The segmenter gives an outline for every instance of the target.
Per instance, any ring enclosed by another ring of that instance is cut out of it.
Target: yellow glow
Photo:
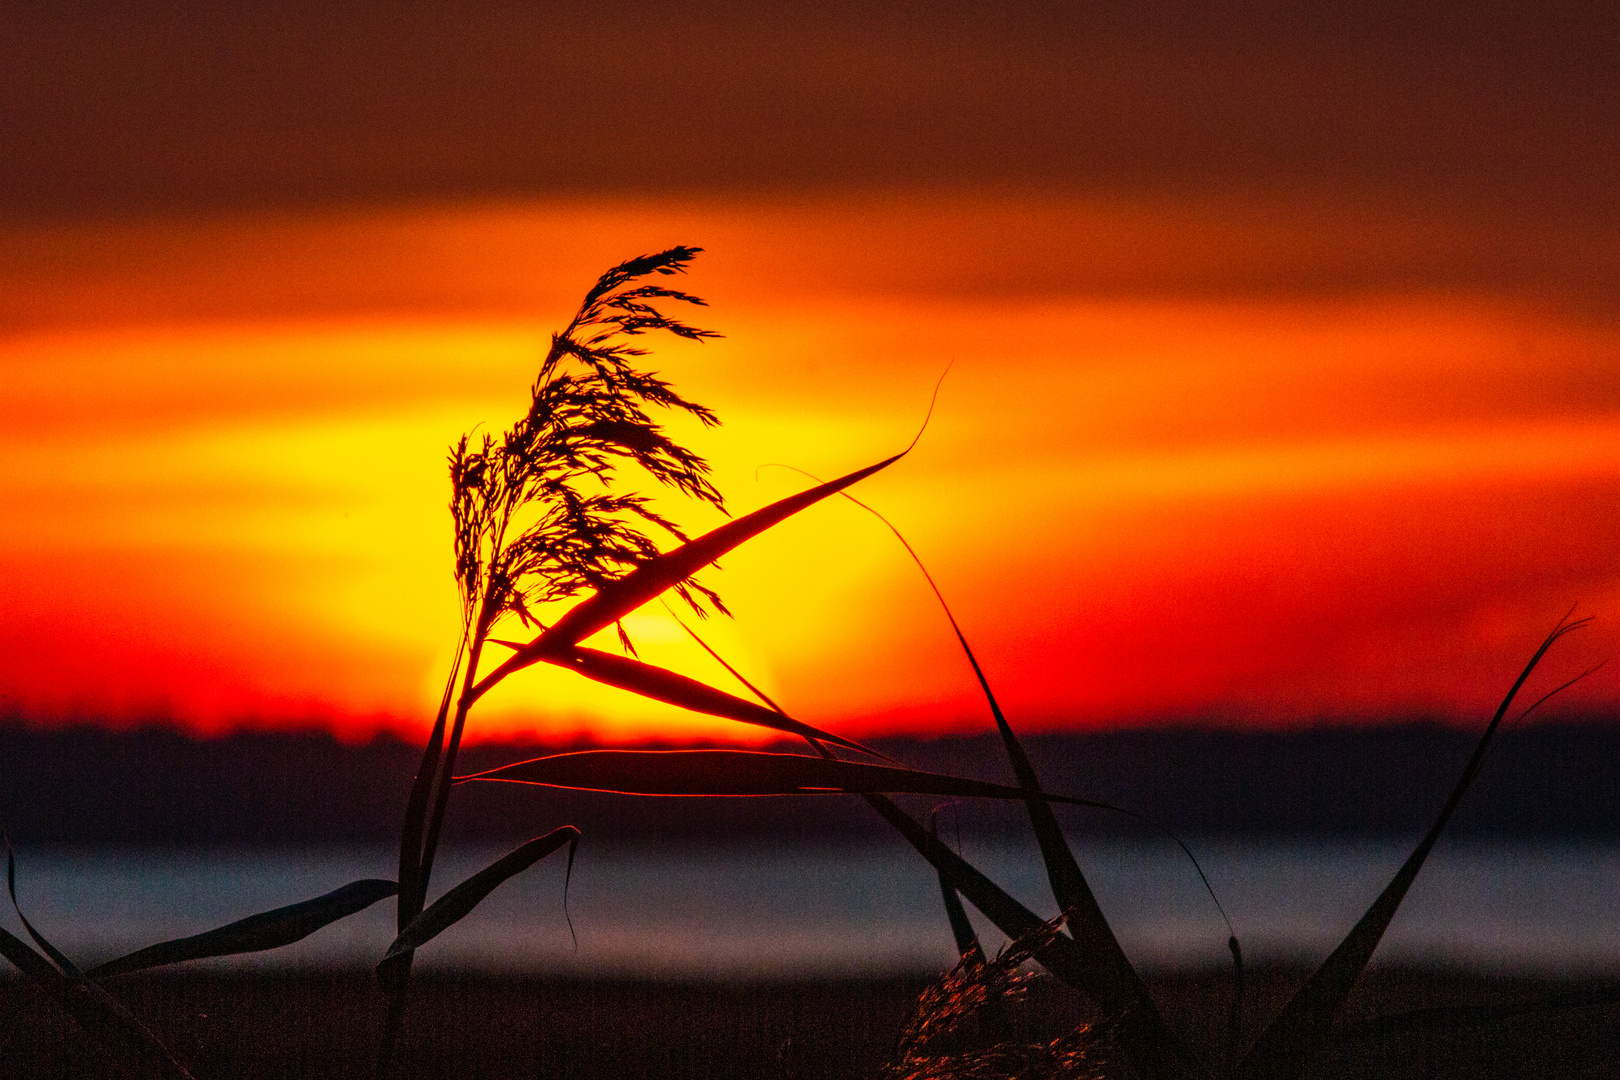
[[[232,223],[139,233],[10,236],[14,252],[107,242],[117,254],[103,284],[27,278],[36,322],[0,340],[7,424],[0,436],[0,553],[20,656],[0,671],[14,700],[39,709],[157,708],[209,728],[246,716],[311,715],[346,729],[427,722],[456,632],[443,462],[446,445],[476,424],[498,432],[523,408],[536,361],[592,276],[612,260],[679,239],[710,244],[686,285],[715,304],[702,318],[728,335],[707,345],[655,342],[657,367],[726,421],[718,431],[678,429],[709,457],[734,513],[752,509],[808,483],[776,462],[830,477],[890,454],[912,439],[938,375],[953,364],[929,430],[914,454],[858,491],[907,531],[1024,707],[1051,715],[1122,715],[1244,701],[1295,714],[1340,691],[1316,657],[1258,675],[1223,654],[1175,662],[1158,680],[1121,673],[1123,660],[1072,659],[1107,642],[1112,610],[1143,621],[1190,612],[1187,589],[1259,576],[1265,559],[1359,582],[1376,579],[1390,550],[1301,527],[1396,499],[1411,512],[1381,536],[1428,535],[1431,571],[1389,571],[1393,588],[1423,591],[1495,520],[1471,506],[1430,508],[1423,499],[1545,498],[1595,538],[1612,514],[1601,493],[1620,478],[1620,334],[1545,310],[1486,298],[1226,299],[1061,294],[1005,284],[972,290],[931,263],[944,241],[916,232],[900,209],[764,209],[491,208]],[[920,578],[882,526],[835,500],[748,544],[706,575],[739,614],[700,627],[723,654],[800,717],[841,729],[950,724],[975,709],[961,663]],[[491,696],[473,733],[588,731],[602,737],[756,737],[548,669],[526,672]],[[1455,617],[1461,627],[1534,623],[1543,595],[1611,596],[1616,579],[1571,546],[1569,579],[1520,572]],[[727,676],[654,605],[629,621],[644,658],[734,690]],[[1035,213],[984,204],[951,226],[964,242]],[[1321,598],[1269,599],[1242,617],[1284,624]],[[402,269],[381,284],[343,264],[378,249]],[[1123,229],[1132,213],[1079,206],[1064,219]],[[982,277],[1019,265],[995,245],[966,255]],[[665,499],[660,505],[698,530],[720,521]],[[65,315],[76,288],[101,325],[77,325]],[[888,237],[860,247],[828,223]],[[225,251],[237,251],[239,277],[220,281]],[[1446,701],[1468,697],[1452,681],[1434,692]]]

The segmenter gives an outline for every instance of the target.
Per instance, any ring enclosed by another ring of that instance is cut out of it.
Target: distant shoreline
[[[15,840],[36,844],[124,844],[191,845],[384,841],[394,838],[419,750],[391,736],[352,746],[322,734],[240,733],[214,740],[194,740],[169,729],[44,728],[0,722],[0,814]],[[1207,728],[1150,728],[1028,737],[1029,750],[1048,789],[1115,803],[1190,836],[1406,837],[1425,828],[1472,748],[1474,733],[1452,727],[1411,723],[1377,727],[1321,727],[1289,732],[1247,732]],[[791,799],[652,799],[491,784],[470,786],[446,837],[453,840],[506,839],[563,820],[615,842],[726,838],[843,841],[886,835],[880,822],[853,798],[819,795],[812,815]],[[1508,728],[1447,834],[1455,836],[1582,838],[1620,838],[1620,725],[1593,720]],[[879,748],[913,767],[1004,781],[1002,756],[992,736],[874,740]],[[920,810],[942,807],[942,828],[998,834],[1026,829],[1022,813],[1012,806],[923,801]],[[483,744],[463,752],[468,773],[551,751],[545,746]],[[1143,826],[1121,815],[1075,811],[1064,820],[1076,835],[1127,835]]]

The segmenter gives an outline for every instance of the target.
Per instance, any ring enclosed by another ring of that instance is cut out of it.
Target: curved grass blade
[[[149,946],[91,969],[87,977],[105,978],[191,960],[270,950],[298,941],[329,924],[356,913],[398,892],[396,882],[379,879],[366,879],[349,884],[313,899],[257,914],[210,931]]]
[[[1228,948],[1233,960],[1232,996],[1229,1003],[1224,1076],[1234,1076],[1239,1066],[1243,1049],[1243,1014],[1245,994],[1245,974],[1242,950],[1237,938],[1234,934],[1229,937]]]
[[[693,711],[764,727],[803,737],[818,739],[874,756],[882,756],[859,743],[824,731],[672,671],[637,660],[590,648],[576,647],[568,655],[548,660],[553,664],[573,670],[587,678]]]
[[[479,681],[472,694],[475,700],[511,673],[552,656],[560,656],[585,639],[608,626],[748,540],[802,510],[891,465],[910,451],[905,451],[827,483],[783,499],[723,525],[645,563],[621,579],[611,582],[564,614],[561,619]]]
[[[949,882],[943,872],[937,872],[944,905],[956,945],[958,956],[965,962],[976,965],[986,963],[986,955],[968,918],[956,889]],[[929,834],[937,843],[938,837],[937,821],[930,820]]]
[[[508,781],[579,790],[591,790],[635,795],[733,797],[885,792],[1023,800],[1029,796],[1022,789],[970,779],[863,762],[760,751],[720,749],[659,751],[601,750],[570,752],[533,759],[480,773],[455,778],[457,783],[478,780]],[[1103,808],[1105,804],[1069,796],[1042,793],[1041,798],[1068,804]]]
[[[71,980],[79,977],[81,973],[75,964],[58,950],[35,929],[23,913],[18,902],[15,886],[15,852],[7,836],[7,882],[9,895],[15,911],[22,924],[29,935],[60,972]]]
[[[66,978],[56,966],[22,940],[0,927],[0,954],[26,975],[33,979],[49,992],[59,995],[66,983]]]
[[[1313,1058],[1331,1038],[1335,1016],[1368,962],[1428,855],[1483,764],[1497,730],[1515,698],[1551,646],[1563,636],[1588,624],[1589,617],[1571,622],[1567,613],[1546,637],[1505,696],[1434,823],[1383,892],[1336,949],[1301,988],[1255,1042],[1241,1064],[1238,1075],[1248,1080],[1295,1080],[1302,1075]]]
[[[1067,918],[1071,936],[1097,958],[1099,1006],[1120,1026],[1138,1029],[1132,1041],[1162,1044],[1173,1056],[1173,1044],[1148,990],[1118,942],[1065,839],[1049,803],[1043,799],[1039,780],[1025,751],[1006,718],[984,672],[942,592],[922,560],[900,530],[880,512],[845,491],[843,497],[876,517],[900,542],[932,590],[974,674],[995,723],[1020,788],[1032,797],[1024,800],[1039,845],[1053,895]],[[1195,857],[1192,861],[1227,925],[1232,943],[1236,941],[1230,922]],[[1193,854],[1179,838],[1169,834],[1191,859]]]
[[[570,858],[580,835],[579,830],[571,826],[563,826],[543,836],[529,841],[453,888],[428,907],[401,932],[378,965],[379,969],[402,955],[412,952],[467,915],[492,891],[501,884],[565,844],[570,845]]]
[[[984,1043],[994,1045],[1005,1041],[1012,1032],[1003,1001],[992,980],[986,977],[989,972],[987,956],[968,917],[959,894],[942,872],[936,871],[944,905],[959,957],[957,972],[977,978],[984,987],[985,997],[978,1013]],[[929,834],[938,841],[937,819],[930,819]]]

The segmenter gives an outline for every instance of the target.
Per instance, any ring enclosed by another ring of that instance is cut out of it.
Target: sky
[[[1593,6],[1346,6],[1042,5],[710,5],[700,12],[634,5],[197,7],[182,15],[103,4],[12,6],[0,34],[0,363],[0,713],[39,722],[174,723],[203,734],[244,726],[329,728],[346,738],[426,727],[457,636],[443,454],[464,430],[502,430],[521,412],[539,357],[598,273],[622,259],[681,243],[705,248],[680,286],[707,299],[710,343],[654,342],[653,365],[724,420],[709,431],[671,424],[707,457],[734,514],[808,483],[871,463],[911,442],[945,374],[918,448],[856,492],[900,527],[943,590],[1015,722],[1029,731],[1182,722],[1246,726],[1485,717],[1546,631],[1572,606],[1596,622],[1548,663],[1547,687],[1615,654],[1620,630],[1620,55],[1616,16]],[[699,628],[714,647],[796,716],[849,735],[982,730],[976,687],[925,581],[880,521],[833,500],[752,541],[705,575],[737,614]],[[529,670],[488,698],[470,737],[735,738],[744,733],[550,671]],[[656,604],[630,620],[644,659],[741,692]],[[1561,698],[1566,710],[1606,714],[1620,697],[1614,671],[1601,670]],[[692,530],[721,517],[663,501]]]

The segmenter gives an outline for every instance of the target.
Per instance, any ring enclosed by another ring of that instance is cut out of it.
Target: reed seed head
[[[677,247],[624,262],[601,275],[566,328],[554,334],[531,390],[530,408],[503,436],[461,437],[449,454],[457,577],[468,634],[482,637],[503,616],[514,615],[529,627],[543,628],[536,609],[615,580],[660,553],[651,531],[686,541],[681,527],[653,509],[646,495],[615,490],[623,466],[634,465],[658,483],[723,511],[725,501],[709,479],[710,466],[701,456],[671,439],[649,413],[654,408],[683,413],[710,427],[720,422],[712,411],[679,395],[665,380],[636,362],[648,352],[626,340],[659,330],[695,342],[718,336],[663,313],[661,301],[703,305],[700,298],[655,284],[633,284],[647,276],[681,274],[701,248]],[[674,588],[697,614],[728,610],[715,592],[689,577]],[[634,651],[621,624],[619,636],[627,651]]]
[[[1040,976],[1019,969],[1058,935],[1065,919],[1060,916],[1007,946],[992,960],[985,960],[977,950],[969,953],[946,975],[923,992],[901,1036],[898,1059],[884,1071],[883,1080],[1093,1080],[1102,1075],[1099,1041],[1090,1025],[1081,1025],[1048,1040],[1032,1040],[1004,1032],[998,1040],[985,1039],[987,1029],[975,1021],[989,1007],[1014,1003],[1027,994],[1032,981]]]

